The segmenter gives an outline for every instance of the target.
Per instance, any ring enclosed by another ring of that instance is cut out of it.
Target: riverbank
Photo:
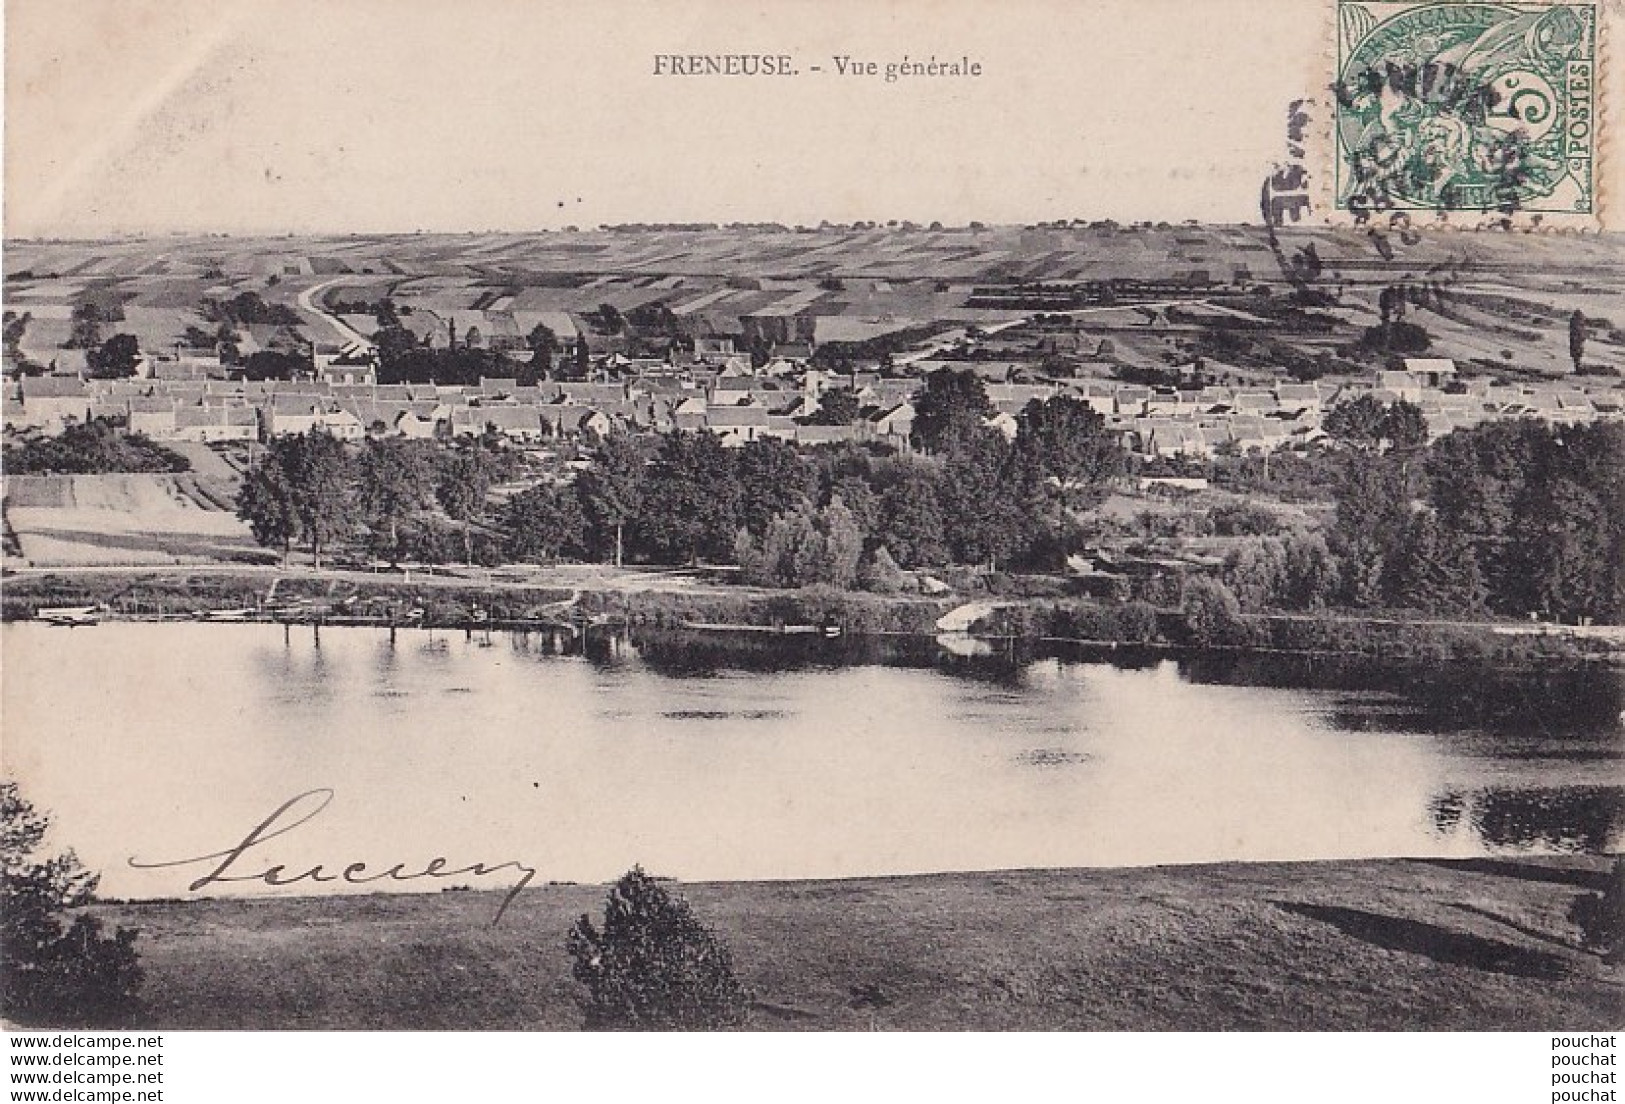
[[[740,586],[703,571],[610,568],[586,565],[515,570],[445,569],[401,573],[244,567],[35,571],[8,574],[0,599],[0,620],[31,620],[41,608],[98,606],[114,617],[157,620],[201,617],[222,611],[265,619],[450,628],[533,628],[587,623],[674,628],[697,624],[775,627],[832,625],[849,634],[938,634],[938,620],[958,607],[978,606],[970,631],[985,637],[1122,646],[1171,651],[1354,656],[1433,662],[1455,661],[1510,665],[1598,660],[1625,661],[1625,631],[1510,622],[1453,622],[1343,613],[1241,615],[1215,632],[1194,634],[1178,610],[1160,610],[1145,603],[1058,596],[1054,585],[1004,594],[882,594],[824,589],[772,590]]]
[[[1625,992],[1625,972],[1582,950],[1567,911],[1575,897],[1604,883],[1603,858],[1515,858],[1450,861],[1404,860],[986,873],[798,882],[697,884],[674,887],[731,946],[738,974],[756,996],[748,1027],[763,1030],[1596,1030],[1617,1026]],[[577,915],[602,913],[603,886],[542,886],[521,893],[498,926],[491,926],[502,892],[113,904],[93,909],[106,921],[139,927],[147,1026],[169,1029],[391,1029],[574,1030],[581,1026],[564,938]]]

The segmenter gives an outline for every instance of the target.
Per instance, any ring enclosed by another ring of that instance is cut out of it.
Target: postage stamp
[[[1333,221],[1363,223],[1404,215],[1415,221],[1467,225],[1510,220],[1530,226],[1601,228],[1599,153],[1601,146],[1599,12],[1598,2],[1504,3],[1337,0],[1335,75],[1331,116],[1331,210]]]

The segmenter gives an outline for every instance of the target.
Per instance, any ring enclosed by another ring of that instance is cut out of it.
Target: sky
[[[1258,184],[1285,157],[1285,105],[1327,84],[1322,0],[791,0],[765,4],[742,0],[592,0],[7,0],[4,233],[12,237],[203,231],[239,233],[528,230],[627,222],[884,220],[1009,223],[1065,218],[1256,220]],[[655,54],[788,53],[795,77],[655,77]],[[894,63],[904,57],[979,61],[981,77],[851,77],[835,73],[835,56]]]

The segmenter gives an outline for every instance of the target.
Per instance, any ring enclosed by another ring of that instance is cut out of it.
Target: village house
[[[1441,389],[1457,379],[1457,369],[1453,360],[1446,358],[1406,358],[1403,362],[1405,372],[1421,387]]]
[[[858,441],[863,439],[863,431],[859,426],[849,425],[821,426],[817,425],[797,425],[793,424],[793,440],[800,446],[815,446]]]
[[[345,343],[316,343],[313,352],[313,368],[316,380],[339,385],[376,384],[377,350],[369,344],[353,341]]]
[[[162,441],[176,439],[176,403],[171,397],[133,397],[125,401],[127,425],[130,432],[142,434],[154,440]]]
[[[1139,385],[1125,385],[1117,388],[1115,394],[1116,413],[1118,417],[1126,419],[1137,417],[1144,413],[1146,404],[1152,396],[1151,388]]]
[[[258,420],[254,409],[238,406],[201,405],[176,408],[173,413],[173,440],[208,444],[227,441],[252,441],[258,438]]]
[[[872,437],[908,452],[916,408],[909,402],[903,402],[887,410],[876,410],[868,420],[868,426]]]
[[[1390,401],[1400,399],[1414,403],[1420,399],[1425,385],[1417,377],[1406,371],[1383,370],[1377,374],[1377,391],[1382,392],[1391,397],[1383,401]]]
[[[1306,412],[1312,413],[1317,419],[1322,409],[1322,399],[1317,383],[1308,383],[1280,384],[1275,390],[1276,405],[1283,413],[1294,415]]]
[[[719,435],[724,446],[737,447],[763,436],[770,426],[768,411],[762,406],[711,406],[706,410],[704,427]]]
[[[200,355],[187,350],[173,354],[152,356],[145,358],[149,370],[145,373],[140,373],[153,380],[186,380],[193,381],[206,380],[223,374],[225,370],[216,354]]]
[[[1071,393],[1103,417],[1110,417],[1116,414],[1116,402],[1115,389],[1109,385],[1098,381],[1079,381],[1072,384]]]
[[[535,444],[551,436],[551,427],[544,421],[542,408],[499,405],[479,405],[453,408],[450,426],[452,437],[481,437],[490,431],[507,440],[521,444]]]
[[[265,410],[265,435],[269,437],[291,434],[301,434],[319,430],[344,440],[358,440],[366,436],[366,428],[354,414],[344,409],[328,397],[305,394],[285,394],[277,393]]]
[[[85,422],[90,416],[92,397],[83,380],[77,377],[51,376],[26,376],[19,383],[21,404],[17,420],[13,423],[20,427],[35,428],[50,434],[59,434],[68,422]]]

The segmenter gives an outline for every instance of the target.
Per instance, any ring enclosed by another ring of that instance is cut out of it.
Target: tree
[[[353,466],[342,442],[327,433],[314,430],[304,435],[291,438],[296,444],[289,454],[289,480],[297,492],[295,502],[304,539],[310,544],[315,568],[320,569],[323,548],[339,543],[350,535],[355,527]]]
[[[36,812],[13,781],[0,781],[0,946],[0,1014],[13,1021],[33,1025],[109,1027],[127,1024],[137,1009],[142,973],[135,948],[138,931],[119,927],[111,937],[103,936],[101,921],[81,914],[64,928],[64,912],[90,903],[99,878],[83,868],[72,851],[39,861],[34,857],[49,827],[49,818]]]
[[[980,429],[960,445],[945,467],[940,496],[949,545],[957,562],[997,567],[998,562],[1023,550],[1029,543],[1035,519],[1017,471],[1013,448],[1003,435],[993,430]]]
[[[616,568],[623,565],[624,529],[643,510],[647,480],[647,460],[638,441],[628,434],[612,432],[600,445],[595,463],[576,478],[576,490],[587,518],[596,531],[613,534],[613,561]]]
[[[553,359],[559,349],[558,337],[549,327],[542,323],[538,323],[527,336],[527,344],[532,353],[532,367],[539,374],[550,373],[553,366]]]
[[[1582,312],[1577,309],[1570,316],[1568,326],[1568,336],[1569,352],[1575,373],[1581,373],[1587,334],[1586,320]]]
[[[1064,395],[1030,402],[1020,413],[1014,445],[1018,463],[1038,477],[1051,480],[1059,491],[1064,504],[1070,508],[1088,506],[1109,480],[1123,473],[1125,454],[1117,434],[1108,430],[1104,417],[1079,398]]]
[[[1513,526],[1517,557],[1527,580],[1530,608],[1557,617],[1611,619],[1618,614],[1619,541],[1607,531],[1620,520],[1605,516],[1603,495],[1580,481],[1565,475],[1535,482],[1525,494]]]
[[[244,291],[224,301],[207,298],[202,303],[203,312],[211,321],[226,320],[238,325],[258,325],[299,326],[303,320],[295,309],[285,304],[270,304],[254,291]]]
[[[1397,400],[1388,406],[1382,425],[1382,436],[1390,448],[1401,453],[1413,452],[1422,448],[1427,443],[1428,431],[1425,417],[1418,406],[1405,400]]]
[[[900,564],[909,567],[936,567],[948,562],[949,555],[946,543],[944,514],[939,495],[940,479],[936,471],[922,464],[912,463],[904,467],[881,495],[878,518],[873,534],[874,538],[891,550]]]
[[[812,510],[803,504],[771,521],[759,543],[747,529],[740,528],[733,549],[744,580],[753,585],[769,587],[796,587],[810,581],[820,554],[821,540]]]
[[[735,534],[742,524],[741,495],[732,458],[719,437],[707,431],[692,434],[676,430],[665,437],[650,475],[644,506],[635,530],[642,545],[657,558],[697,562],[701,557],[723,560],[731,555]]]
[[[908,584],[908,578],[883,544],[875,549],[874,553],[863,561],[859,573],[858,583],[861,589],[878,594],[895,594],[905,589]]]
[[[1337,503],[1331,543],[1338,556],[1345,601],[1354,606],[1368,607],[1381,605],[1386,598],[1391,567],[1409,516],[1412,497],[1402,467],[1388,457],[1356,455],[1351,457],[1337,490]]]
[[[368,440],[362,451],[358,467],[358,495],[363,521],[375,532],[387,533],[387,549],[392,563],[398,562],[401,552],[400,527],[405,520],[435,504],[435,490],[433,457],[428,443],[398,438]]]
[[[838,499],[817,510],[804,501],[772,520],[760,545],[748,530],[740,529],[733,549],[747,583],[775,587],[802,587],[820,584],[848,590],[855,584],[864,540],[850,512]]]
[[[1340,582],[1337,562],[1322,534],[1294,532],[1287,537],[1285,544],[1286,557],[1285,578],[1277,600],[1289,609],[1316,611],[1322,609],[1336,600]]]
[[[1235,596],[1242,610],[1259,611],[1276,605],[1287,588],[1288,556],[1284,542],[1271,536],[1237,547],[1227,558],[1224,571],[1225,582]]]
[[[588,990],[582,1004],[589,1029],[700,1030],[740,1026],[746,1019],[751,996],[734,975],[731,955],[724,941],[695,917],[686,901],[674,896],[637,866],[618,881],[607,896],[601,928],[584,913],[570,931],[566,947],[573,961],[572,975]]]
[[[279,437],[270,442],[259,461],[247,473],[237,498],[238,516],[247,521],[261,545],[281,546],[285,556],[293,543],[302,541],[310,546],[316,568],[320,568],[322,550],[348,537],[356,525],[353,465],[341,442],[325,432],[314,430],[306,434]]]
[[[809,425],[834,426],[848,425],[857,421],[860,415],[860,404],[856,393],[849,388],[827,388],[819,398],[819,408],[802,420]]]
[[[1462,616],[1482,612],[1485,594],[1483,582],[1472,547],[1464,535],[1441,525],[1433,510],[1420,510],[1410,517],[1397,548],[1393,572],[1393,597],[1397,604],[1432,614]]]
[[[1242,618],[1239,600],[1221,581],[1204,576],[1199,576],[1186,582],[1181,604],[1186,629],[1192,643],[1200,647],[1246,643],[1247,627]]]
[[[816,493],[816,473],[793,444],[777,438],[762,437],[748,442],[737,452],[735,464],[740,503],[740,521],[753,536],[761,537],[774,518],[810,501]]]
[[[911,440],[915,447],[931,453],[950,453],[976,436],[982,427],[982,419],[992,413],[994,409],[981,379],[970,369],[959,371],[943,368],[928,374],[924,388],[914,400],[915,416],[912,426]]]
[[[392,368],[418,350],[420,346],[417,338],[412,332],[397,322],[380,327],[373,335],[373,342],[378,351],[380,366]],[[386,374],[381,372],[380,378]]]
[[[278,438],[271,441],[261,459],[246,471],[236,499],[237,515],[248,523],[257,542],[262,546],[280,548],[285,562],[291,551],[291,546],[301,533],[299,514],[296,506],[297,490],[291,482],[288,467],[282,455],[289,439]]]
[[[465,562],[473,562],[472,524],[485,510],[486,497],[492,480],[491,468],[482,449],[476,447],[456,451],[443,456],[436,475],[435,497],[448,517],[460,524],[463,537]]]
[[[1584,894],[1574,899],[1568,914],[1570,920],[1581,929],[1583,944],[1588,948],[1603,952],[1608,962],[1615,963],[1625,962],[1625,855],[1615,857],[1602,894]]]
[[[101,327],[105,319],[102,310],[96,303],[87,301],[79,304],[74,308],[71,318],[70,335],[64,348],[92,350],[102,345]]]
[[[141,356],[138,339],[133,335],[121,333],[116,334],[88,353],[86,359],[90,374],[94,378],[108,379],[134,376],[141,362]]]
[[[3,330],[0,330],[0,345],[6,353],[13,357],[20,357],[20,344],[32,319],[32,312],[24,312],[20,315],[14,311],[6,310],[3,315]]]
[[[603,303],[598,308],[596,316],[601,326],[601,332],[611,336],[619,333],[625,328],[625,322],[621,313],[613,304]]]
[[[838,496],[819,511],[819,526],[824,542],[822,562],[820,566],[820,582],[841,589],[851,589],[857,581],[859,566],[864,544],[864,535],[852,512]]]
[[[309,368],[309,363],[300,357],[272,350],[259,350],[252,354],[241,364],[239,371],[243,378],[249,380],[290,380],[297,374]]]
[[[11,474],[51,474],[172,473],[189,471],[192,465],[185,457],[149,439],[144,434],[124,432],[120,424],[109,418],[95,417],[84,423],[69,423],[57,437],[36,437],[5,443],[3,468]]]
[[[1463,535],[1469,542],[1486,584],[1488,605],[1499,612],[1521,616],[1536,608],[1525,558],[1520,554],[1514,531],[1520,515],[1533,505],[1525,484],[1543,466],[1551,435],[1548,427],[1530,418],[1516,422],[1494,422],[1450,433],[1433,444],[1425,461],[1429,501],[1442,527]]]
[[[551,562],[567,551],[580,551],[585,543],[586,520],[573,488],[539,485],[514,496],[503,509],[502,522],[510,557],[519,561]]]
[[[1427,434],[1426,422],[1419,407],[1403,399],[1387,404],[1368,394],[1338,403],[1327,412],[1323,425],[1328,434],[1343,444],[1370,451],[1386,447],[1404,450],[1420,448],[1426,442]]]

